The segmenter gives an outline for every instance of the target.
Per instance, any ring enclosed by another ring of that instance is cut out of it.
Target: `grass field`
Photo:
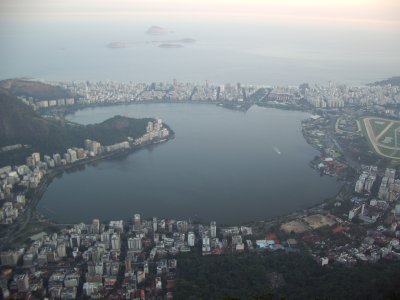
[[[386,119],[380,118],[371,117],[362,119],[362,126],[363,132],[369,143],[375,152],[379,155],[388,158],[398,160],[400,159],[400,121]]]
[[[376,136],[391,122],[387,121],[374,119],[374,120],[371,121],[372,128],[375,136]]]

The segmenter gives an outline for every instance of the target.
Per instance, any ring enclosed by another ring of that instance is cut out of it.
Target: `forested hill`
[[[12,95],[7,91],[0,89],[0,147],[16,144],[25,144],[30,145],[29,152],[38,151],[44,154],[51,154],[59,152],[65,152],[66,149],[72,147],[82,147],[85,139],[92,139],[98,141],[104,145],[108,145],[124,141],[128,137],[136,138],[145,133],[148,121],[153,120],[148,118],[142,119],[136,119],[119,116],[116,116],[101,123],[86,126],[45,118],[39,115],[19,99]],[[0,163],[4,164],[9,157],[12,160],[8,163],[21,161],[21,156],[25,155],[26,151],[18,154],[12,152],[16,151],[9,151],[11,152],[0,153]]]
[[[396,76],[385,80],[379,81],[369,84],[371,86],[381,86],[391,84],[393,86],[400,86],[400,76]]]
[[[400,299],[400,288],[399,284],[400,272],[400,261],[383,261],[372,264],[360,264],[352,267],[339,265],[326,266],[322,267],[314,261],[308,253],[294,253],[288,254],[278,253],[258,254],[254,253],[239,255],[205,256],[192,253],[178,257],[179,264],[174,295],[175,299],[246,300],[303,299]]]
[[[20,96],[31,97],[35,100],[48,100],[59,99],[72,98],[74,95],[68,90],[61,87],[52,85],[45,83],[37,81],[26,80],[20,79],[9,79],[0,81],[0,88],[7,90],[11,94],[16,96]]]

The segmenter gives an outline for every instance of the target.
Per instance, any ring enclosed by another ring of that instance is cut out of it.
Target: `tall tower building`
[[[92,233],[95,234],[99,234],[100,232],[100,223],[99,219],[93,219],[92,224]]]
[[[193,247],[195,244],[195,236],[194,232],[189,232],[188,235],[188,246]]]
[[[72,248],[76,247],[80,247],[80,236],[77,234],[72,234],[70,238],[70,245]]]
[[[36,166],[40,161],[40,153],[38,152],[34,152],[36,153],[32,153],[32,157],[34,165]]]
[[[157,225],[158,221],[157,223],[157,217],[153,217],[153,231],[156,232],[157,232]]]
[[[217,229],[215,220],[214,222],[213,220],[210,224],[210,234],[211,238],[215,238],[217,234]]]
[[[202,252],[210,252],[210,238],[206,236],[204,238],[203,236],[202,243]]]
[[[130,250],[139,251],[142,249],[142,245],[141,238],[137,237],[133,238],[129,238],[128,241],[128,247]]]
[[[120,237],[118,235],[114,234],[113,234],[111,238],[111,246],[113,250],[120,250],[121,246],[121,244]]]
[[[141,218],[140,214],[135,214],[134,217],[134,228],[135,230],[139,230],[141,227]]]
[[[125,260],[125,272],[131,272],[132,270],[132,261],[130,257],[126,257]]]
[[[101,235],[101,240],[104,244],[105,245],[105,249],[109,249],[110,247],[110,234],[107,230],[107,232],[103,232]]]
[[[153,131],[153,122],[149,121],[147,126],[146,129],[147,134],[148,133]]]
[[[66,252],[66,248],[65,243],[62,242],[57,245],[57,256],[61,258],[65,257],[67,256]]]

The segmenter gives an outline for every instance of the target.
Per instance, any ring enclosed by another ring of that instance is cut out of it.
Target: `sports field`
[[[365,117],[362,121],[364,131],[371,145],[377,154],[388,158],[395,159],[400,159],[400,121],[396,121],[382,118],[372,117]]]

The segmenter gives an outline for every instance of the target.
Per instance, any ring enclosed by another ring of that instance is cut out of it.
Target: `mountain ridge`
[[[50,119],[42,117],[29,106],[6,90],[0,88],[0,147],[17,144],[30,145],[29,149],[24,149],[26,151],[12,151],[0,153],[0,164],[21,163],[25,157],[28,150],[32,152],[38,151],[44,154],[63,153],[69,148],[74,147],[83,147],[84,139],[90,139],[95,140],[104,145],[109,145],[124,141],[128,137],[137,138],[143,135],[146,131],[147,122],[155,120],[151,118],[136,119],[120,116],[115,116],[102,122],[97,124],[83,125],[73,123],[63,120]],[[21,156],[17,153],[21,152]]]

